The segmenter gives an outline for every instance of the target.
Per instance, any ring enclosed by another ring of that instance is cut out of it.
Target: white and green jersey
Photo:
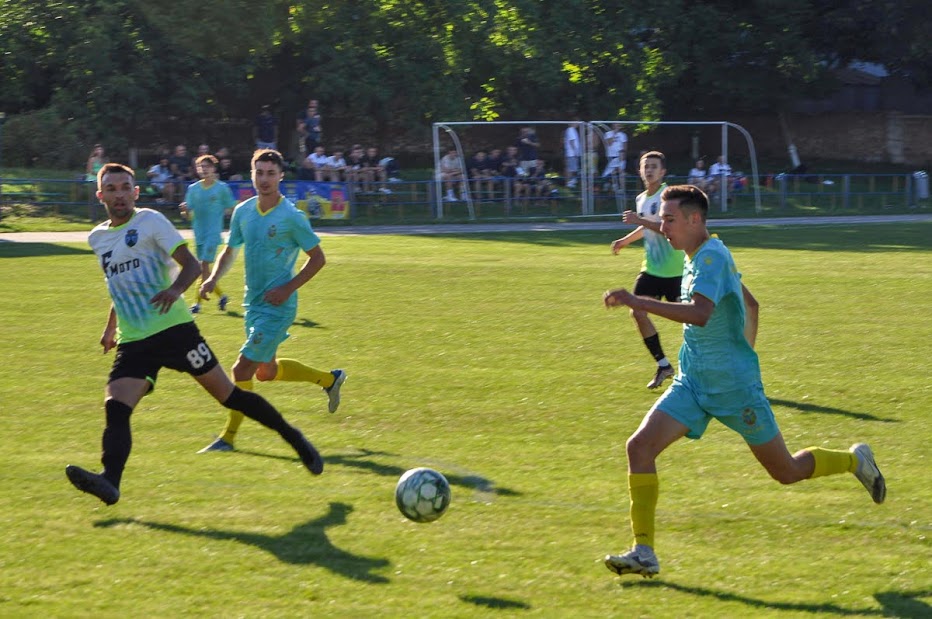
[[[152,297],[172,284],[178,272],[178,266],[171,254],[185,242],[179,233],[165,216],[151,209],[139,208],[127,223],[113,227],[110,221],[106,221],[93,228],[87,240],[100,261],[117,317],[117,342],[122,343],[140,340],[171,327],[193,320],[181,296],[164,315],[149,302]]]
[[[187,188],[185,199],[188,209],[192,214],[192,226],[197,244],[212,244],[217,245],[222,242],[223,223],[225,210],[236,205],[236,201],[228,185],[221,181],[216,181],[207,189],[202,181],[198,181]]]
[[[271,313],[295,312],[297,305],[297,293],[292,294],[286,302],[278,306],[274,306],[264,301],[264,293],[291,280],[299,252],[306,252],[320,244],[320,239],[313,231],[306,214],[295,207],[293,203],[282,196],[277,205],[265,212],[260,211],[257,197],[250,198],[236,206],[231,221],[228,245],[234,248],[245,245],[245,272],[246,286],[243,305],[250,311],[262,310]]]
[[[645,249],[645,257],[640,271],[658,277],[669,278],[682,276],[684,264],[684,252],[673,248],[664,235],[644,227],[643,232],[643,237]],[[659,214],[661,202],[661,195],[667,184],[662,184],[656,192],[650,195],[645,191],[638,195],[636,199],[636,209],[639,216],[654,222],[660,222]]]

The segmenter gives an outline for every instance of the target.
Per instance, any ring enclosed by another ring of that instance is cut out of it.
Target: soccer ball
[[[403,515],[412,521],[424,523],[436,520],[446,511],[451,499],[451,492],[449,483],[442,474],[432,469],[422,467],[409,470],[402,475],[398,482],[395,492],[396,504]]]

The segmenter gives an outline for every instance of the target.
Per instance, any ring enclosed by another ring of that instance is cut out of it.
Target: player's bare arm
[[[630,244],[643,238],[643,227],[640,226],[627,235],[614,241],[611,246],[612,253],[617,255],[620,250]]]
[[[626,224],[639,226],[643,228],[647,228],[655,232],[660,233],[660,221],[654,221],[643,217],[634,211],[628,210],[623,213],[623,220]]]
[[[117,319],[115,310],[113,305],[111,304],[109,309],[107,323],[100,339],[100,343],[103,348],[103,353],[106,354],[110,350],[116,346],[116,335]]]
[[[677,303],[662,301],[648,297],[637,296],[622,288],[608,291],[603,294],[603,302],[607,308],[625,306],[663,317],[676,322],[704,326],[708,322],[716,305],[709,299],[699,294],[694,294],[691,302]]]
[[[200,263],[191,252],[187,245],[179,245],[172,254],[172,258],[181,266],[181,270],[172,285],[152,297],[149,302],[159,309],[160,314],[167,313],[174,303],[201,274],[201,267]]]
[[[218,282],[230,269],[235,261],[237,249],[228,245],[224,249],[220,256],[214,264],[213,269],[209,277],[203,281],[199,289],[200,298],[205,299],[209,299],[209,295],[213,292]]]
[[[282,285],[267,291],[264,296],[265,300],[274,305],[279,305],[283,303],[296,291],[316,275],[323,267],[326,263],[326,259],[324,253],[319,245],[307,251],[308,259],[302,267],[291,280]]]
[[[742,290],[746,311],[744,333],[745,337],[752,348],[754,349],[758,330],[759,303],[744,284],[742,284]]]

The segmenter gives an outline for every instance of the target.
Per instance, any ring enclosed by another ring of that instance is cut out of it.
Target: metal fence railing
[[[593,179],[592,214],[583,215],[582,201],[579,191],[566,187],[561,178],[554,176],[541,179],[499,178],[492,180],[457,182],[451,196],[442,188],[442,218],[438,217],[436,193],[438,185],[433,181],[397,181],[374,186],[369,193],[347,184],[345,195],[349,208],[348,219],[354,223],[412,223],[437,221],[491,220],[612,217],[634,207],[634,198],[642,189],[637,175],[627,174],[621,183],[605,179]],[[727,212],[722,212],[717,195],[711,195],[710,217],[791,216],[795,214],[861,214],[901,212],[930,208],[928,176],[921,172],[909,174],[848,174],[764,175],[759,188],[760,210],[746,178],[735,177],[730,180],[727,196]],[[55,216],[92,222],[102,220],[105,212],[95,197],[95,183],[81,180],[53,179],[4,179],[0,180],[0,215]],[[162,200],[147,181],[141,181],[140,205],[161,209],[171,216],[177,212],[177,201],[169,203]],[[685,176],[667,175],[669,184],[687,182]],[[467,196],[473,208],[468,207]]]

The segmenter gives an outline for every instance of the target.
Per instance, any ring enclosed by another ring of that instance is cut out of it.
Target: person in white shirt
[[[324,181],[325,169],[328,162],[329,158],[325,153],[325,148],[321,145],[317,145],[311,153],[306,157],[302,163],[302,169],[299,173],[299,178],[306,180]]]
[[[722,182],[728,183],[730,186],[730,182],[732,175],[732,169],[726,161],[724,155],[720,155],[715,163],[709,168],[708,181],[711,193],[717,193],[721,186]]]
[[[699,159],[695,162],[695,166],[689,171],[688,178],[688,183],[699,188],[704,191],[708,191],[709,178],[703,159]]]
[[[341,149],[336,149],[333,155],[327,157],[323,167],[323,171],[328,181],[333,182],[339,182],[344,180],[343,176],[347,166]]]
[[[602,176],[607,177],[614,175],[622,180],[626,167],[626,148],[628,139],[626,134],[621,128],[621,123],[612,123],[610,131],[606,132],[604,136],[605,142],[606,154],[608,162]]]
[[[577,182],[577,176],[579,169],[581,150],[579,134],[577,127],[579,121],[578,118],[565,129],[563,138],[566,186],[571,188],[576,186]]]

